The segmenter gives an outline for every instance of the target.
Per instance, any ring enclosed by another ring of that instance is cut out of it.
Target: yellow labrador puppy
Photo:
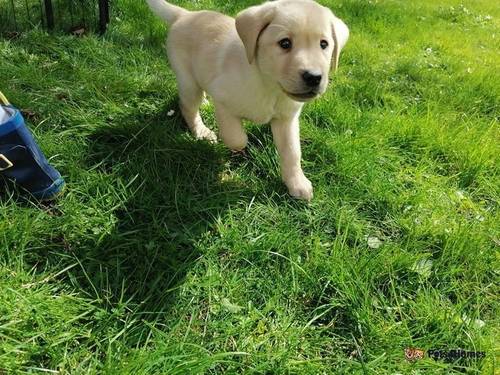
[[[329,71],[337,69],[340,51],[346,43],[349,35],[348,27],[328,9],[311,0],[278,0],[251,7],[241,12],[235,19],[216,12],[206,11],[191,12],[161,0],[148,0],[149,5],[155,13],[170,25],[167,51],[170,63],[177,77],[181,110],[185,121],[196,138],[216,141],[216,135],[204,125],[198,110],[206,91],[213,99],[221,139],[230,149],[238,151],[246,148],[247,136],[242,125],[242,118],[258,123],[271,123],[274,140],[280,156],[282,177],[293,197],[309,200],[313,197],[312,183],[305,177],[301,167],[301,152],[299,134],[299,117],[304,103],[324,93],[327,87]]]

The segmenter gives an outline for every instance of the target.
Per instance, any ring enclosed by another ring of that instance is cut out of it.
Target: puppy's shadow
[[[252,192],[235,182],[224,181],[223,175],[228,152],[221,146],[194,140],[189,134],[179,116],[168,117],[168,109],[177,107],[177,103],[169,103],[161,112],[153,116],[139,114],[120,119],[108,128],[98,130],[92,135],[88,155],[88,165],[109,176],[108,183],[117,184],[107,192],[119,205],[113,212],[116,223],[113,232],[102,239],[93,247],[87,246],[77,254],[83,270],[74,275],[74,281],[90,295],[98,294],[113,303],[122,300],[127,300],[153,319],[160,313],[166,313],[176,295],[175,290],[201,255],[198,243],[230,206],[241,200],[251,200]]]

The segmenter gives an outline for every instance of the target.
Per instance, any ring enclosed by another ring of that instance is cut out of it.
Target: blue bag
[[[49,164],[26,125],[20,111],[10,105],[6,105],[2,107],[10,116],[5,123],[0,124],[0,175],[1,175],[14,182],[34,197],[40,200],[52,200],[61,192],[64,186],[64,181],[59,172]],[[0,94],[0,99],[5,98]]]

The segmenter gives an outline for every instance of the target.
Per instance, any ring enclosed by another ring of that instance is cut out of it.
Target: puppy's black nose
[[[308,71],[305,71],[302,75],[302,77],[307,86],[312,88],[317,87],[321,83],[322,75],[320,74],[315,74]]]

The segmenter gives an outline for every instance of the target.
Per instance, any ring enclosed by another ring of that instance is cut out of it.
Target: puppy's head
[[[236,28],[245,48],[250,65],[256,63],[267,79],[275,81],[286,94],[294,100],[304,102],[312,99],[325,92],[328,84],[328,72],[337,68],[341,50],[347,42],[349,31],[345,23],[333,15],[331,11],[311,0],[279,0],[248,8],[241,12],[236,19]]]

